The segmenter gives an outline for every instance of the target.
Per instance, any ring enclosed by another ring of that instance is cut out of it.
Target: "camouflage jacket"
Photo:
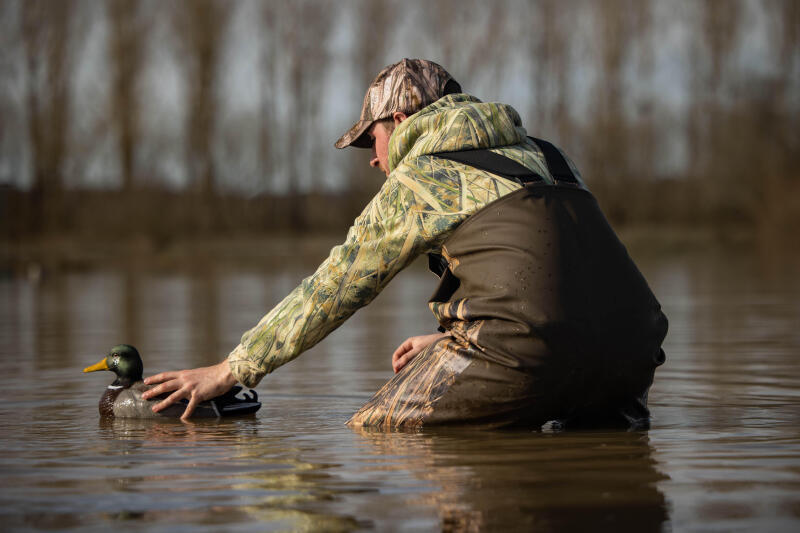
[[[518,162],[550,179],[541,151],[527,138],[518,114],[511,106],[497,103],[483,103],[465,93],[444,97],[411,116],[395,128],[389,143],[389,176],[380,190],[353,223],[344,243],[333,248],[328,257],[319,267],[243,336],[240,343],[227,358],[235,378],[247,386],[254,387],[264,376],[316,344],[359,309],[372,301],[393,277],[421,254],[440,251],[444,242],[464,220],[490,202],[518,189],[520,185],[484,171],[430,155],[437,152],[489,148]]]

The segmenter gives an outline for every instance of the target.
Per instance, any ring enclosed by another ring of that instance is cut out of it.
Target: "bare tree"
[[[608,190],[610,196],[617,197],[620,191],[616,190],[629,173],[625,158],[627,143],[627,132],[623,114],[623,102],[626,97],[624,81],[624,69],[631,43],[632,33],[630,13],[637,1],[633,0],[609,0],[592,5],[596,10],[596,17],[600,40],[598,44],[600,56],[598,82],[596,89],[595,112],[593,118],[594,127],[590,129],[592,140],[589,148],[591,171],[601,180],[602,186]]]
[[[574,18],[575,5],[572,1],[558,2],[551,0],[539,0],[534,6],[535,31],[531,31],[528,37],[531,46],[532,80],[532,91],[535,97],[531,105],[530,113],[534,120],[536,130],[532,134],[549,136],[551,131],[557,135],[556,142],[565,139],[570,128],[569,109],[569,72],[570,74],[568,28]]]
[[[699,23],[695,35],[692,50],[690,108],[687,126],[688,143],[690,148],[690,174],[707,179],[718,170],[715,149],[716,142],[715,137],[719,127],[719,117],[718,100],[721,96],[724,83],[725,66],[736,40],[736,32],[738,24],[739,5],[738,0],[704,0],[692,6],[697,10]],[[708,65],[703,59],[708,58]]]
[[[69,47],[71,14],[73,6],[71,1],[49,2],[42,0],[30,0],[23,3],[23,32],[28,86],[27,91],[27,112],[33,183],[33,204],[38,213],[33,213],[32,222],[36,226],[35,230],[41,230],[59,222],[63,187],[63,165],[67,148],[67,135],[70,117],[71,56]]]
[[[230,5],[218,0],[183,0],[174,4],[173,19],[177,34],[183,46],[187,79],[188,93],[187,153],[186,158],[190,176],[196,189],[204,196],[211,196],[215,186],[215,173],[212,148],[219,102],[215,92],[215,84],[219,58],[228,21]]]
[[[281,128],[281,134],[285,149],[282,155],[282,161],[288,182],[288,194],[294,204],[291,210],[291,227],[301,230],[306,229],[308,222],[300,193],[301,174],[305,171],[311,175],[305,180],[311,187],[315,184],[321,171],[320,142],[317,123],[324,98],[320,89],[328,62],[327,38],[330,32],[332,13],[332,4],[307,0],[295,0],[285,4],[279,33],[285,69],[281,69],[285,81],[286,101],[281,102],[286,119]]]
[[[758,154],[758,160],[753,162],[759,169],[757,203],[754,207],[757,211],[756,219],[761,227],[760,243],[774,243],[782,234],[791,234],[791,228],[797,227],[800,220],[800,182],[797,178],[797,170],[800,166],[800,100],[795,82],[793,82],[791,73],[796,72],[800,54],[800,3],[792,0],[779,0],[772,10],[774,29],[771,33],[773,45],[778,52],[777,57],[780,72],[785,74],[771,80],[763,93],[748,129],[751,134],[751,142],[758,143],[757,147],[750,147],[748,153]]]
[[[702,14],[702,28],[709,51],[711,64],[709,76],[709,87],[713,96],[719,96],[719,92],[722,88],[724,69],[727,61],[737,42],[737,33],[741,8],[739,0],[704,0]]]
[[[640,96],[636,101],[632,102],[634,110],[633,124],[629,124],[631,144],[628,159],[632,175],[641,180],[650,178],[654,175],[655,147],[655,126],[653,117],[654,103],[649,95],[643,101]],[[646,85],[653,74],[653,35],[654,30],[652,8],[652,2],[635,2],[632,7],[631,16],[631,39],[638,52],[638,60],[635,65],[636,81],[639,85]]]
[[[136,96],[136,84],[143,66],[144,50],[146,37],[144,20],[140,12],[140,3],[127,0],[111,0],[107,5],[110,26],[109,47],[112,76],[111,107],[110,111],[117,130],[117,142],[122,174],[122,190],[128,192],[134,187],[134,155],[139,136],[139,108]]]
[[[708,118],[707,139],[703,144],[707,152],[712,155],[707,167],[703,169],[705,178],[719,178],[711,175],[721,169],[718,158],[726,156],[719,152],[720,144],[720,135],[730,135],[734,132],[722,133],[723,97],[725,68],[738,41],[737,37],[741,8],[739,0],[706,0],[703,4],[702,25],[710,58],[710,70],[707,77],[705,114]]]
[[[279,69],[278,60],[281,50],[279,30],[280,22],[280,12],[276,3],[267,1],[260,3],[261,38],[259,75],[260,83],[259,144],[260,175],[262,179],[275,176],[276,171],[275,158],[280,157],[274,145],[273,133],[278,127],[277,113],[278,97],[277,93]]]
[[[466,86],[480,74],[490,72],[498,79],[508,57],[508,48],[513,39],[506,32],[508,21],[508,1],[485,2],[478,0],[444,0],[430,3],[422,2],[420,7],[424,13],[418,17],[422,33],[426,35],[435,35],[440,51],[442,65],[459,80],[462,86]]]
[[[360,86],[366,88],[381,68],[392,61],[387,61],[386,54],[393,35],[399,12],[397,4],[387,0],[362,0],[357,3],[356,13],[358,17],[356,35],[357,41],[355,49],[358,55],[358,64],[362,67],[359,73],[360,79]]]

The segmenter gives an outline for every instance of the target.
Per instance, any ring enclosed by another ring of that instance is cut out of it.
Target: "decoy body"
[[[141,358],[135,347],[123,344],[112,347],[108,355],[96,364],[85,368],[82,372],[91,372],[101,370],[108,370],[114,372],[118,378],[106,390],[100,400],[99,409],[101,417],[136,418],[179,418],[183,413],[188,402],[184,399],[157,413],[152,412],[152,407],[168,395],[165,394],[150,400],[142,399],[142,393],[151,388],[142,382],[143,366]],[[235,397],[243,389],[235,385],[225,394],[199,404],[192,415],[193,418],[215,418],[249,414],[256,412],[261,406],[255,391],[250,390],[250,395],[243,393],[244,398]]]

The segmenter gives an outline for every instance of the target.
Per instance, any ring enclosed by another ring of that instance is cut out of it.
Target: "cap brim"
[[[341,149],[351,146],[361,148],[372,148],[372,143],[365,131],[372,125],[373,121],[359,121],[335,143],[335,147]]]

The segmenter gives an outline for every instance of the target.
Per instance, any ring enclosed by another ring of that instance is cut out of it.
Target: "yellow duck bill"
[[[83,369],[84,373],[97,371],[104,370],[110,370],[105,357],[97,363],[93,365],[87,367]]]

